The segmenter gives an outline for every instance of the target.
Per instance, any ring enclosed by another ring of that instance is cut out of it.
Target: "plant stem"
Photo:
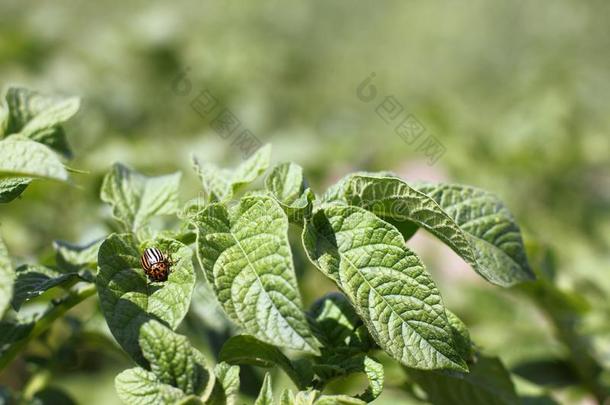
[[[0,358],[0,370],[2,370],[19,354],[30,341],[39,336],[44,332],[59,318],[72,308],[96,293],[96,285],[90,284],[77,291],[72,293],[53,306],[48,310],[37,320],[33,329],[28,336],[14,343]]]

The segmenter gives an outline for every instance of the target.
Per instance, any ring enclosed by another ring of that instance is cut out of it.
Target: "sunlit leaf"
[[[58,125],[64,123],[77,113],[80,106],[80,99],[73,97],[59,100],[40,112],[23,126],[19,133],[32,139],[45,144],[53,148],[53,143],[59,143],[52,138],[55,136],[54,132],[59,130]]]
[[[466,235],[449,215],[443,211],[433,199],[425,194],[411,187],[403,181],[395,177],[385,177],[378,175],[360,175],[356,174],[349,177],[345,183],[342,195],[348,205],[359,206],[368,210],[380,217],[392,219],[398,222],[409,221],[427,230],[440,239],[476,268],[477,264],[474,257],[474,253]]]
[[[239,374],[239,366],[232,366],[224,362],[221,362],[213,369],[216,377],[216,383],[209,398],[206,403],[213,405],[236,405],[240,385]]]
[[[239,205],[229,210],[220,204],[212,204],[201,211],[192,219],[197,231],[197,244],[198,256],[207,278],[213,286],[218,299],[229,316],[248,333],[265,342],[279,346],[317,354],[318,343],[309,329],[302,307],[287,236],[288,220],[278,204],[270,197],[256,196],[243,198]]]
[[[177,334],[167,327],[155,320],[151,320],[141,326],[139,340],[143,355],[149,363],[151,370],[157,377],[159,382],[179,388],[186,394],[205,395],[205,392],[209,393],[214,383],[213,373],[209,370],[204,357],[199,351],[192,347],[187,338]]]
[[[67,157],[71,157],[72,153],[61,125],[75,115],[80,106],[80,100],[75,97],[65,98],[48,96],[23,88],[13,87],[8,89],[6,99],[9,111],[9,120],[6,132],[10,134],[18,133],[23,136],[45,145]]]
[[[344,395],[323,395],[317,390],[298,391],[295,395],[290,389],[285,389],[282,393],[280,399],[280,405],[364,405],[367,403],[362,400]]]
[[[186,395],[179,389],[167,384],[160,383],[154,373],[138,367],[122,371],[115,379],[115,387],[119,397],[126,405],[148,405],[171,404],[183,398]]]
[[[293,391],[289,389],[284,389],[281,394],[279,404],[282,405],[293,405],[295,402],[295,396]]]
[[[404,365],[424,369],[436,369],[445,368],[466,370],[466,365],[454,348],[451,330],[439,292],[418,257],[406,247],[403,237],[395,228],[364,209],[345,206],[333,206],[318,210],[304,228],[303,239],[309,258],[323,273],[336,282],[347,296],[378,345]]]
[[[191,257],[192,253],[191,249],[177,241],[163,239],[138,246],[132,234],[112,234],[102,244],[99,249],[98,260],[99,269],[96,282],[102,310],[112,334],[123,348],[128,353],[140,364],[145,365],[147,363],[142,356],[138,340],[140,327],[151,319],[160,320],[174,330],[179,325],[188,310],[195,281],[194,271]],[[174,264],[166,282],[149,282],[144,274],[140,264],[140,252],[153,244],[164,253],[172,256]]]
[[[313,403],[316,405],[363,405],[368,403],[364,401],[357,398],[352,397],[345,395],[322,395]]]
[[[274,405],[272,386],[272,382],[270,374],[266,372],[261,389],[253,405]]]
[[[56,154],[46,146],[39,143],[20,136],[11,136],[0,141],[0,177],[14,177],[22,179],[24,177],[44,178],[65,181],[68,179],[68,173]]]
[[[301,224],[304,218],[310,216],[312,207],[312,201],[315,197],[312,191],[308,188],[307,183],[303,175],[303,171],[301,167],[293,163],[283,163],[274,167],[265,181],[266,188],[277,201],[285,212],[291,222]]]
[[[528,263],[519,227],[504,203],[491,193],[473,187],[451,184],[424,184],[417,186],[417,189],[433,198],[445,212],[451,216],[463,231],[467,233],[474,250],[476,261],[480,264],[479,273],[492,283],[504,286],[510,286],[522,281],[533,280],[535,277]]]
[[[123,224],[126,230],[137,231],[143,226],[154,216],[172,214],[178,210],[178,192],[181,176],[179,172],[163,176],[149,177],[141,174],[117,162],[104,178],[101,190],[101,199],[112,206],[114,217]]]
[[[200,161],[197,157],[193,157],[194,168],[200,179],[204,190],[208,196],[210,201],[221,201],[230,200],[240,190],[255,180],[269,168],[271,145],[265,145],[256,151],[252,156],[242,163],[235,169],[228,169],[220,168],[212,163]]]

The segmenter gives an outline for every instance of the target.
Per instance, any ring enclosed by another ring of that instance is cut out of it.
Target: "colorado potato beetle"
[[[146,248],[143,253],[140,260],[144,272],[151,281],[166,281],[170,272],[173,263],[172,259],[160,251],[158,248],[153,247],[151,248]]]

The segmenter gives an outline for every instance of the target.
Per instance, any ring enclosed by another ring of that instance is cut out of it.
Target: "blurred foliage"
[[[604,1],[506,2],[477,0],[468,4],[390,1],[354,5],[347,1],[316,1],[285,5],[272,1],[233,3],[181,0],[174,2],[34,2],[6,0],[0,4],[0,72],[4,86],[19,84],[45,92],[82,96],[82,110],[65,127],[75,156],[67,165],[85,172],[73,174],[73,185],[34,181],[17,201],[0,207],[1,231],[16,264],[51,258],[53,239],[85,244],[110,233],[109,214],[98,197],[103,174],[118,160],[150,175],[183,170],[182,202],[199,195],[198,180],[190,169],[191,154],[222,164],[241,160],[240,148],[216,134],[209,121],[190,108],[191,101],[205,88],[219,101],[217,111],[226,107],[263,142],[274,143],[274,159],[302,164],[315,192],[351,170],[393,170],[410,180],[447,180],[477,185],[498,193],[514,213],[528,240],[550,247],[556,254],[531,252],[530,261],[542,280],[524,289],[502,291],[472,278],[461,261],[420,232],[412,242],[425,246],[423,257],[439,283],[446,302],[467,324],[474,341],[489,353],[500,357],[519,377],[515,382],[520,393],[531,388],[528,376],[535,367],[551,367],[559,381],[579,375],[579,362],[595,362],[599,374],[585,378],[610,383],[610,303],[610,156],[609,3]],[[14,390],[27,389],[41,370],[53,370],[45,397],[63,395],[52,387],[62,387],[79,402],[106,404],[117,402],[111,379],[129,363],[115,346],[93,302],[55,326],[1,377],[0,382]],[[446,146],[446,152],[434,166],[427,166],[425,157],[403,141],[375,112],[375,106],[356,98],[356,87],[373,71],[380,96],[392,95]],[[216,352],[229,333],[210,308],[193,308],[183,327],[207,356]],[[375,403],[409,403],[398,370]],[[303,296],[308,304],[332,287],[314,271],[305,273]],[[534,383],[553,387],[554,398],[572,404],[591,394],[563,383]],[[241,387],[254,397],[263,380],[261,371],[252,369]],[[175,90],[186,80],[191,87],[188,96]],[[283,375],[274,376],[274,387],[289,383]],[[298,269],[305,265],[300,252],[294,252]],[[524,364],[536,358],[539,364]]]

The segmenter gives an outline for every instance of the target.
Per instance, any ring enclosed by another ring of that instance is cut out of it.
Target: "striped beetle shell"
[[[157,248],[153,247],[151,248],[146,248],[143,253],[140,260],[141,261],[141,265],[145,273],[151,281],[166,281],[168,277],[172,263],[170,259]]]

